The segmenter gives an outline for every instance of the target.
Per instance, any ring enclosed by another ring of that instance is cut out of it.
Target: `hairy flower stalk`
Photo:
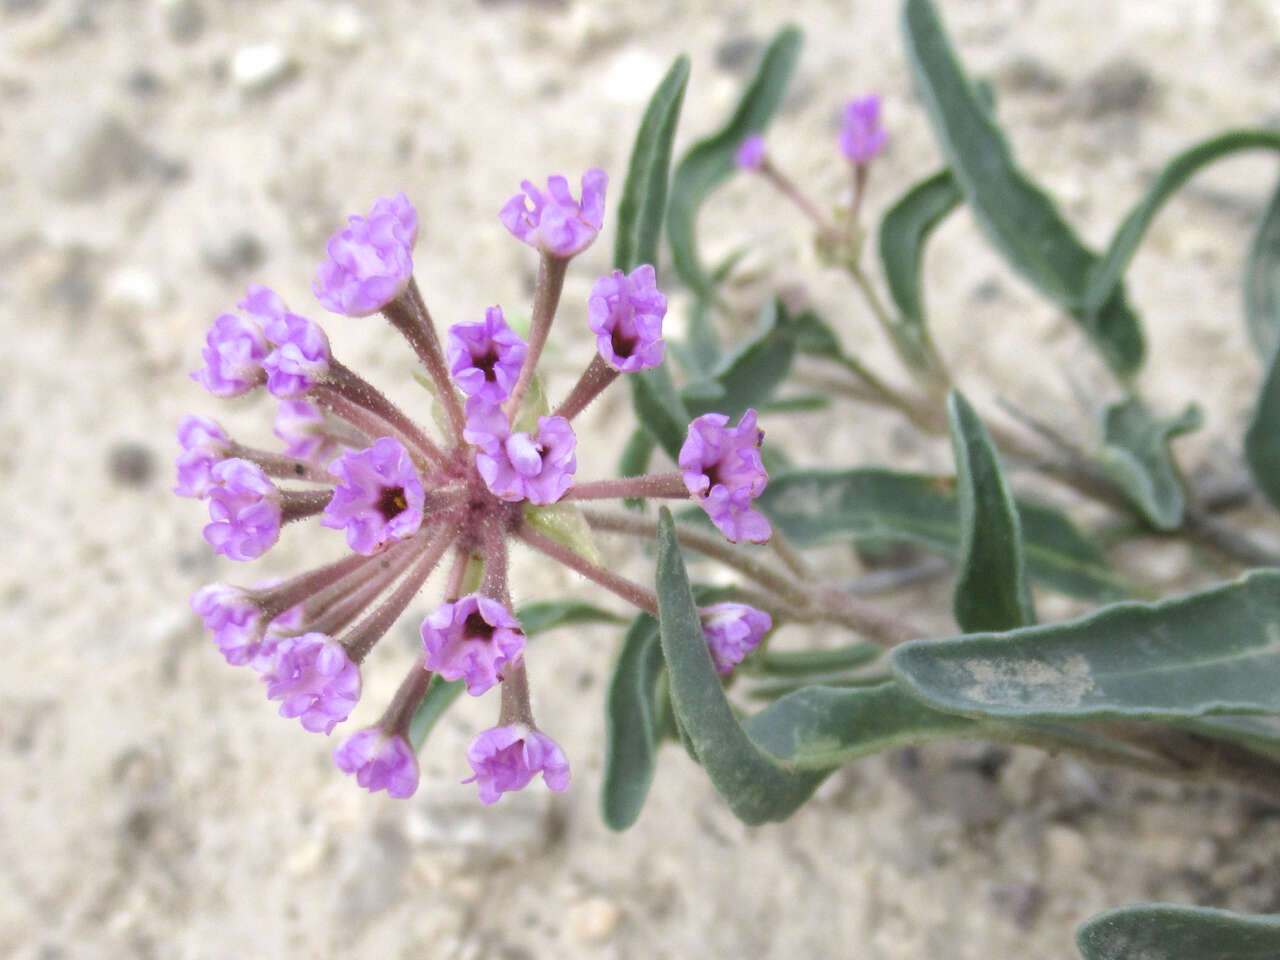
[[[412,274],[418,215],[403,194],[379,200],[332,237],[313,289],[327,310],[355,319],[380,314],[407,340],[425,370],[444,413],[444,437],[433,436],[385,394],[333,356],[322,326],[292,311],[268,287],[252,286],[236,312],[215,319],[195,379],[216,396],[241,396],[262,387],[279,400],[273,429],[285,446],[281,453],[240,444],[213,420],[190,415],[180,423],[176,493],[207,501],[211,519],[204,533],[216,552],[243,562],[264,555],[288,522],[310,518],[340,535],[350,553],[294,577],[249,589],[213,583],[191,599],[227,662],[258,672],[283,716],[298,718],[305,729],[328,734],[357,708],[361,666],[397,620],[412,606],[445,554],[452,552],[442,600],[421,621],[422,651],[379,721],[341,740],[333,759],[363,787],[406,798],[418,788],[418,767],[407,733],[434,677],[464,681],[474,697],[499,687],[498,725],[478,735],[467,753],[482,802],[490,803],[541,775],[550,790],[567,789],[570,768],[561,748],[535,725],[526,666],[525,632],[512,603],[507,544],[514,537],[651,614],[658,613],[655,592],[588,560],[537,528],[528,512],[572,499],[694,498],[732,539],[766,540],[767,524],[749,505],[765,484],[753,411],[731,429],[726,418],[708,414],[694,422],[678,471],[577,484],[578,439],[569,421],[617,378],[661,364],[666,301],[649,264],[597,279],[586,307],[597,354],[554,413],[531,407],[528,389],[554,321],[570,260],[593,242],[602,227],[606,177],[588,170],[577,198],[563,177],[550,177],[545,192],[526,182],[499,215],[509,232],[538,251],[539,269],[527,344],[507,326],[500,306],[487,307],[483,320],[454,323],[443,344]],[[708,645],[720,666],[736,664],[769,630],[769,614],[737,603],[704,610]]]

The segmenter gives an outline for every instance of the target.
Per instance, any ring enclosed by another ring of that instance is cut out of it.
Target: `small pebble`
[[[166,29],[171,39],[179,43],[192,43],[203,34],[206,23],[206,16],[203,6],[196,0],[161,0]]]
[[[568,913],[568,927],[573,938],[579,942],[586,944],[602,942],[612,936],[615,931],[621,915],[620,909],[613,903],[601,897],[593,897],[570,906]]]
[[[161,279],[147,271],[135,268],[122,268],[113,273],[107,280],[104,298],[106,308],[119,315],[142,313],[155,313],[164,309],[172,300],[171,292]]]
[[[231,64],[231,76],[236,86],[246,93],[260,93],[265,92],[281,84],[295,73],[296,66],[282,46],[274,43],[263,43],[240,48],[233,56]]]
[[[351,6],[341,6],[331,12],[324,25],[325,38],[332,49],[342,52],[349,52],[359,48],[368,34],[368,24],[364,16],[358,8]]]
[[[239,273],[255,269],[263,262],[265,250],[257,236],[248,230],[222,231],[207,239],[201,246],[201,257],[204,264],[215,274],[229,278]]]
[[[155,472],[155,456],[150,448],[139,443],[130,441],[122,441],[113,445],[108,452],[108,473],[113,482],[123,486],[142,487],[149,481]]]

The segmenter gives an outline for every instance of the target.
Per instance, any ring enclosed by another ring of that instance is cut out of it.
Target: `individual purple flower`
[[[662,324],[667,308],[666,298],[656,287],[655,269],[651,264],[641,264],[627,276],[619,269],[597,280],[593,286],[587,305],[590,328],[597,334],[597,348],[602,358],[615,370],[630,372],[659,366],[663,358]]]
[[[201,499],[205,498],[214,485],[211,472],[214,465],[226,457],[232,446],[230,438],[216,422],[207,418],[188,414],[179,421],[177,434],[181,451],[175,461],[177,481],[174,491],[177,495]]]
[[[840,149],[849,160],[856,164],[866,164],[880,152],[887,140],[887,132],[880,123],[881,103],[879,96],[874,94],[861,98],[856,98],[848,102],[844,109],[839,140]]]
[[[371,315],[402,294],[412,275],[412,249],[417,239],[418,215],[402,191],[393,197],[377,199],[367,219],[359,216],[349,216],[348,225],[330,238],[327,247],[328,259],[320,266],[312,290],[325,308],[333,312],[354,317]]]
[[[280,700],[279,716],[298,719],[306,730],[328,734],[337,723],[346,720],[359,698],[361,687],[360,672],[341,645],[322,633],[311,633],[281,638],[276,647],[272,662],[263,674],[269,700]]]
[[[211,477],[215,484],[208,492],[210,523],[203,528],[204,537],[214,548],[215,552],[239,561],[253,560],[266,552],[277,541],[283,513],[281,492],[257,465],[244,459],[232,458],[217,463],[211,470]]]
[[[271,290],[263,286],[250,287],[245,298],[237,306],[243,314],[224,313],[215,320],[206,337],[206,346],[202,353],[206,366],[190,375],[213,395],[221,397],[233,397],[247,392],[266,380],[263,362],[271,348],[264,331],[265,324],[286,312],[283,301]]]
[[[736,166],[744,170],[757,171],[764,165],[766,154],[764,137],[759,134],[751,134],[742,140],[734,155],[734,162]]]
[[[389,734],[378,726],[356,732],[341,742],[332,755],[337,766],[346,773],[355,775],[358,784],[372,792],[384,789],[391,798],[409,798],[416,792],[419,781],[419,770],[416,756],[407,741],[398,734]]]
[[[272,318],[265,326],[266,337],[276,346],[262,362],[267,374],[267,388],[272,395],[282,398],[296,397],[309,389],[328,372],[331,357],[328,338],[320,326],[308,318],[290,312]]]
[[[501,411],[473,398],[467,405],[467,425],[463,437],[477,446],[476,466],[490,491],[499,498],[511,502],[526,500],[538,506],[557,502],[572,485],[577,463],[575,454],[576,438],[568,420],[557,416],[543,416],[538,419],[538,432],[532,437],[526,432],[510,432],[505,416]]]
[[[342,446],[339,440],[329,432],[327,421],[322,411],[315,405],[303,399],[289,398],[279,402],[273,425],[275,435],[286,443],[285,456],[313,462],[327,462],[340,453]]]
[[[448,355],[451,372],[458,385],[465,394],[495,405],[506,399],[517,380],[527,352],[527,345],[505,322],[501,307],[487,307],[484,322],[457,323],[450,328],[448,338]]]
[[[727,602],[708,606],[700,609],[701,621],[713,662],[719,675],[728,675],[738,663],[761,642],[764,636],[772,627],[772,620],[769,614],[745,604]]]
[[[348,545],[358,553],[372,555],[389,543],[403,540],[413,535],[421,526],[425,496],[421,481],[409,453],[399,441],[389,437],[382,437],[366,449],[345,454],[330,465],[328,472],[340,479],[320,521],[322,525],[336,529],[345,529]]]
[[[248,663],[258,654],[264,630],[262,610],[248,592],[240,588],[223,584],[212,584],[201,588],[190,598],[191,609],[201,616],[227,662],[232,665],[242,665]]]
[[[521,183],[523,195],[517,194],[504,205],[499,214],[500,221],[516,238],[550,255],[566,258],[581,252],[593,242],[602,226],[607,176],[603,170],[589,169],[582,176],[582,198],[580,203],[573,198],[566,178],[558,175],[549,177],[545,194],[527,180]]]
[[[547,787],[556,793],[566,790],[570,781],[569,765],[561,748],[549,737],[524,725],[515,724],[488,729],[480,733],[468,748],[467,758],[475,774],[462,783],[478,782],[479,798],[485,806],[496,802],[504,792],[523,789],[537,773],[541,772]]]
[[[503,604],[488,597],[472,594],[438,608],[425,619],[421,627],[421,635],[426,652],[426,669],[436,672],[448,680],[465,679],[469,693],[476,697],[496,685],[503,677],[506,670],[518,667],[523,661],[525,635],[519,622]]]
[[[736,427],[728,428],[728,417],[715,413],[704,414],[692,422],[678,458],[686,487],[707,513],[712,521],[731,542],[766,542],[772,534],[767,518],[752,508],[752,501],[764,491],[768,479],[759,451],[764,436],[756,423],[756,411],[747,409]]]

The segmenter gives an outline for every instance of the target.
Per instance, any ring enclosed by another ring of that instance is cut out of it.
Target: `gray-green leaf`
[[[735,171],[733,155],[743,139],[750,134],[763,132],[780,104],[799,55],[802,34],[796,27],[787,27],[778,33],[767,48],[757,71],[725,125],[713,135],[695,144],[684,155],[675,168],[667,213],[668,238],[676,271],[696,295],[707,298],[715,285],[701,265],[696,244],[696,219],[702,201]]]
[[[1280,341],[1278,341],[1270,360],[1244,439],[1245,459],[1258,487],[1272,505],[1280,509]]]
[[[950,168],[981,228],[1009,264],[1051,300],[1073,313],[1109,365],[1120,375],[1129,375],[1141,365],[1145,348],[1142,332],[1120,289],[1098,310],[1084,309],[1085,285],[1096,258],[1063,219],[1049,196],[1015,165],[1009,145],[959,64],[930,0],[907,0],[904,9],[904,29],[913,75]]]
[[[1149,903],[1126,906],[1096,915],[1081,926],[1076,935],[1077,944],[1085,960],[1273,960],[1280,955],[1280,915],[1245,915],[1211,908]]]
[[[605,702],[606,738],[604,770],[600,799],[603,820],[613,830],[624,830],[633,824],[638,817],[652,781],[660,731],[655,709],[655,697],[663,664],[658,625],[650,616],[643,614],[634,620],[627,633],[614,670]]]
[[[1250,336],[1259,354],[1265,359],[1270,357],[1280,340],[1280,181],[1270,198],[1253,236],[1244,269],[1244,312]]]
[[[1010,629],[1034,622],[1034,611],[1025,578],[1021,525],[1018,512],[1004,478],[991,437],[970,404],[959,391],[952,391],[947,402],[949,429],[956,462],[961,540],[958,563],[958,576],[953,595],[953,613],[962,630],[969,632]]]
[[[665,507],[660,511],[656,583],[662,648],[669,672],[671,701],[678,725],[692,752],[706,770],[716,790],[739,818],[750,825],[784,819],[809,797],[828,771],[803,774],[790,773],[751,740],[736,718],[712,662],[676,537],[671,512]]]
[[[878,237],[879,250],[890,294],[899,312],[900,320],[895,327],[899,342],[906,347],[908,356],[921,366],[925,363],[921,342],[928,336],[921,276],[924,247],[931,233],[963,200],[963,195],[949,170],[944,170],[915,185],[887,211],[881,222]]]
[[[1197,144],[1169,161],[1142,199],[1127,216],[1115,234],[1107,251],[1091,268],[1085,294],[1086,311],[1096,311],[1113,295],[1144,234],[1166,200],[1203,167],[1219,159],[1244,150],[1261,149],[1280,150],[1280,135],[1271,131],[1246,129],[1227,132]]]
[[[843,541],[906,540],[949,558],[960,556],[959,510],[953,478],[909,473],[873,467],[841,471],[798,470],[775,473],[757,505],[793,541],[803,547]],[[1099,547],[1081,533],[1062,511],[1023,500],[1018,502],[1028,575],[1042,585],[1069,595],[1104,602],[1123,598],[1133,593],[1135,588],[1110,568]]]
[[[682,54],[676,59],[650,99],[636,137],[618,209],[614,259],[615,268],[629,272],[642,263],[657,266],[659,240],[666,207],[672,144],[689,75],[689,59]]]
[[[940,709],[974,716],[1052,719],[1092,717],[1187,718],[1219,713],[1280,713],[1280,571],[1267,570],[1199,592],[1152,603],[1116,603],[1086,617],[1064,623],[936,641],[912,641],[895,649],[891,658],[894,670],[918,696]]]
[[[1099,453],[1099,459],[1106,474],[1119,486],[1147,520],[1159,530],[1173,530],[1181,525],[1185,509],[1185,490],[1168,446],[1172,438],[1199,428],[1204,420],[1198,404],[1191,403],[1176,417],[1164,419],[1155,417],[1136,395],[1124,400],[1108,405],[1102,419],[1103,446]]]

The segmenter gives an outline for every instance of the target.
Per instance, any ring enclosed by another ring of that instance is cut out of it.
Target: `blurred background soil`
[[[583,301],[593,279],[608,268],[614,205],[644,101],[677,52],[694,60],[677,149],[721,123],[768,38],[787,20],[806,30],[802,65],[768,140],[776,160],[825,203],[838,201],[846,179],[833,142],[841,102],[878,89],[893,139],[872,173],[871,217],[940,162],[921,109],[913,99],[893,2],[312,2],[297,0],[0,0],[0,531],[5,557],[0,579],[0,955],[23,959],[264,957],[597,958],[1071,958],[1073,927],[1100,908],[1144,898],[1280,911],[1277,812],[1229,792],[1170,785],[1027,751],[961,744],[873,759],[842,770],[787,824],[744,829],[679,748],[665,748],[647,808],[629,833],[610,834],[596,814],[603,732],[601,703],[618,636],[603,628],[558,631],[534,642],[529,662],[539,723],[567,749],[576,778],[569,794],[553,797],[538,785],[482,809],[462,754],[472,734],[492,722],[493,701],[459,703],[427,745],[421,790],[407,803],[365,793],[331,766],[330,744],[277,717],[248,671],[226,666],[185,604],[191,591],[214,578],[246,582],[295,570],[340,543],[333,531],[294,529],[250,572],[213,559],[201,536],[202,506],[170,494],[175,422],[187,410],[215,416],[246,441],[270,441],[270,408],[263,399],[217,404],[190,382],[206,326],[253,282],[269,282],[297,311],[322,317],[308,290],[327,235],[379,195],[405,189],[422,215],[416,275],[439,322],[478,319],[486,305],[527,312],[535,258],[500,227],[495,212],[522,179],[601,166],[613,176],[606,236],[572,268],[550,358],[552,393],[565,390],[590,354]],[[1000,115],[1022,163],[1051,190],[1091,244],[1101,244],[1165,159],[1194,140],[1235,125],[1280,125],[1280,18],[1270,0],[1166,0],[1142,5],[1033,0],[941,0],[940,8],[970,71],[993,79]],[[1147,321],[1152,356],[1140,384],[1160,413],[1201,398],[1208,426],[1179,446],[1185,466],[1237,469],[1240,431],[1261,371],[1240,319],[1239,270],[1252,223],[1275,179],[1274,159],[1236,159],[1199,178],[1160,217],[1130,271],[1132,296]],[[1075,328],[1002,267],[962,212],[942,227],[927,261],[928,297],[940,347],[967,390],[988,402],[997,392],[1079,434],[1106,384]],[[745,315],[775,288],[807,296],[871,360],[889,360],[870,319],[844,283],[815,263],[804,222],[759,183],[740,177],[713,198],[701,219],[707,261],[747,241],[753,248],[732,294]],[[946,448],[917,441],[895,417],[842,405],[811,429],[767,419],[773,437],[824,436],[822,444],[787,446],[797,462],[951,468]],[[336,353],[423,412],[408,349],[379,321],[326,318]],[[1165,590],[1216,573],[1210,560],[1175,542],[1149,541],[1122,551],[1126,569]],[[628,418],[625,390],[587,411],[580,434],[580,478],[610,475]],[[373,720],[413,656],[417,622],[407,617],[372,657],[355,725]],[[568,575],[517,553],[516,601],[573,595],[610,602]],[[948,632],[944,585],[885,603],[933,606],[938,633]],[[647,579],[652,560],[607,540],[610,565]],[[848,551],[828,552],[832,570],[856,571]],[[677,333],[689,301],[674,293],[671,325]],[[834,641],[791,631],[787,643]],[[1046,617],[1075,609],[1047,600]]]

